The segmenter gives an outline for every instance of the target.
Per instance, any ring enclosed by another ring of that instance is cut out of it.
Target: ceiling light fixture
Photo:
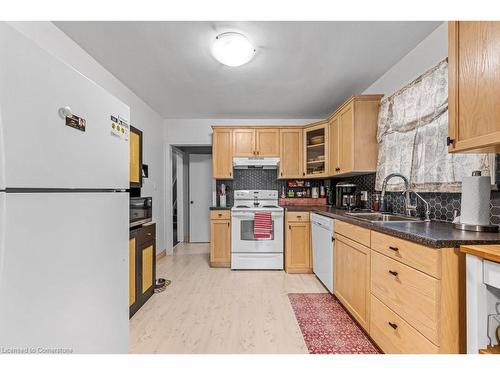
[[[256,50],[247,38],[247,37],[242,34],[235,32],[226,32],[217,36],[212,47],[212,54],[218,61],[227,66],[236,67],[247,63],[252,59],[255,54]]]

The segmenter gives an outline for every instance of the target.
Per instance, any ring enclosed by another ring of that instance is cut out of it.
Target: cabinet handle
[[[280,172],[280,176],[283,176],[283,172]]]
[[[305,172],[303,172],[303,176],[305,176]]]
[[[398,272],[390,270],[388,272],[392,275],[396,277],[397,277],[398,273]]]
[[[229,172],[229,176],[232,176],[232,172]]]
[[[334,171],[340,171],[340,168],[338,167],[334,169],[336,170]]]
[[[398,327],[398,325],[394,323],[390,322],[388,322],[389,326],[391,326],[395,331]]]
[[[333,243],[335,240],[335,239],[332,235],[331,240]]]
[[[454,139],[452,139],[448,136],[446,140],[447,147],[448,146],[453,145],[454,141]]]
[[[220,217],[223,215],[220,213],[217,215]]]
[[[228,224],[228,229],[230,227],[230,223],[228,221],[227,226]]]
[[[300,215],[295,216],[300,219],[301,218],[303,217]]]
[[[398,247],[389,246],[389,249],[395,251],[399,251]]]
[[[291,230],[291,225],[289,225],[289,230]]]

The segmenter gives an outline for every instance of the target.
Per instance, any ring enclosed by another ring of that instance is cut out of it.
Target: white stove
[[[283,245],[283,231],[284,209],[278,206],[278,191],[272,190],[236,190],[234,193],[234,205],[231,211],[232,222],[231,251],[231,269],[272,269],[281,270],[284,268]],[[271,212],[272,222],[272,230],[270,238],[266,239],[258,239],[254,238],[254,213],[260,211],[264,211]]]

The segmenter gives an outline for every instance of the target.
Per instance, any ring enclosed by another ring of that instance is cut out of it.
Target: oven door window
[[[274,240],[274,219],[272,222],[271,236],[267,239],[258,239],[254,238],[254,220],[241,220],[240,223],[240,240],[245,241],[265,241]]]

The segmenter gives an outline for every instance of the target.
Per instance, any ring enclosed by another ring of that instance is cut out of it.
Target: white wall
[[[271,125],[302,125],[317,121],[320,119],[164,119],[164,137],[166,148],[165,157],[166,177],[167,181],[166,198],[167,205],[165,209],[165,218],[166,228],[172,228],[172,212],[171,197],[172,193],[171,184],[172,174],[171,170],[173,154],[171,150],[171,145],[183,146],[196,145],[212,145],[212,125],[229,125],[233,126],[244,125],[260,126]],[[167,230],[166,234],[167,254],[172,254],[172,230]],[[186,211],[184,215],[189,215]],[[208,187],[199,187],[202,188],[210,188]]]
[[[164,212],[165,202],[164,198],[165,184],[165,178],[163,136],[163,121],[160,115],[152,109],[73,41],[53,24],[49,22],[9,22],[10,25],[48,51],[73,67],[81,73],[101,86],[129,106],[131,114],[131,124],[144,132],[144,147],[143,162],[149,165],[149,179],[145,179],[142,195],[153,197],[153,210],[154,220],[157,225],[157,251],[165,250],[165,239]]]
[[[448,56],[448,31],[447,22],[444,22],[439,26],[412,50],[385,73],[363,92],[365,94],[381,94],[390,95],[412,81],[426,71],[436,65]]]

